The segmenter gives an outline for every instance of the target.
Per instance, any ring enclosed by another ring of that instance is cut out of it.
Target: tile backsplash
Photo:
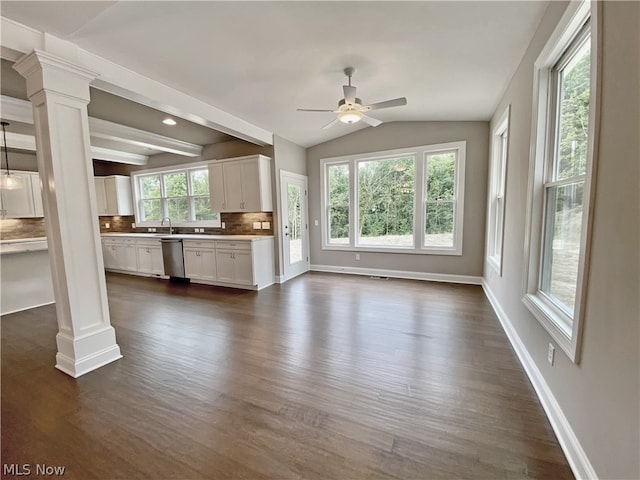
[[[273,235],[273,214],[270,212],[257,212],[253,213],[221,213],[221,221],[225,224],[225,228],[204,228],[204,234],[227,235]],[[136,221],[134,216],[101,216],[99,219],[101,233],[144,233],[148,232],[148,227],[140,227],[132,228],[132,224]],[[174,233],[194,233],[194,227],[174,227]],[[271,228],[267,229],[253,229],[254,222],[269,222]],[[156,227],[157,233],[168,232],[168,226],[163,227]],[[110,228],[105,228],[108,222]]]
[[[0,220],[0,240],[10,240],[26,238],[46,237],[44,222],[44,218],[24,218],[22,219],[4,219]]]
[[[228,235],[273,235],[273,216],[271,212],[257,212],[255,213],[222,213],[222,220],[225,224],[225,228],[204,228],[204,234]],[[26,238],[46,237],[44,218],[25,218],[21,219],[0,219],[0,240],[10,240]],[[136,218],[132,216],[100,216],[99,221],[100,233],[146,233],[148,228],[131,228]],[[174,233],[194,233],[194,227],[174,227]],[[270,229],[253,229],[253,222],[269,222]],[[168,232],[168,227],[157,227],[157,233]],[[110,228],[105,228],[108,222]]]

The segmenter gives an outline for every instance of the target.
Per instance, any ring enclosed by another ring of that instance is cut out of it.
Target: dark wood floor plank
[[[114,274],[107,275],[111,317],[124,358],[75,380],[54,369],[56,323],[53,305],[2,317],[2,463],[65,465],[65,478],[92,479],[206,479],[210,478],[337,479],[539,478],[568,479],[573,476],[533,390],[480,287],[311,273],[257,292],[198,285],[180,285],[161,280]]]

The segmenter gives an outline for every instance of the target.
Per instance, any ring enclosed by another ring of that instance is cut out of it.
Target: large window
[[[220,217],[219,213],[211,211],[208,172],[208,165],[199,163],[189,167],[171,167],[138,172],[133,175],[135,197],[137,207],[136,212],[136,222],[141,225],[158,225],[164,217],[169,217],[174,225],[191,225],[215,227],[220,227]]]
[[[551,334],[572,360],[577,361],[581,327],[581,314],[585,288],[586,253],[589,230],[589,193],[592,188],[592,176],[595,112],[594,59],[589,2],[570,7],[536,64],[537,78],[536,95],[538,100],[536,141],[532,159],[532,173],[529,195],[530,225],[527,241],[528,254],[527,289],[523,301]]]
[[[487,240],[486,248],[488,264],[496,270],[498,275],[502,275],[502,258],[504,229],[506,186],[506,175],[508,152],[509,120],[510,108],[507,108],[493,132],[490,172],[490,179],[488,205]]]
[[[415,148],[327,159],[322,159],[323,207],[323,248],[343,250],[400,251],[411,253],[426,253],[460,255],[462,250],[462,225],[464,180],[465,142],[457,142],[448,144],[425,146]]]

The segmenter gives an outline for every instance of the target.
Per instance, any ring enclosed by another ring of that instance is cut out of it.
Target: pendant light
[[[0,176],[0,189],[11,190],[18,189],[22,187],[22,183],[21,178],[11,174],[9,167],[8,152],[6,137],[6,132],[5,127],[9,125],[9,123],[1,120],[0,124],[2,127],[4,143],[6,170]]]

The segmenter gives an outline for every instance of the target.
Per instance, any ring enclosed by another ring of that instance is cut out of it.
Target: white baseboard
[[[573,430],[551,390],[519,336],[512,323],[491,290],[487,283],[483,279],[482,287],[498,318],[528,377],[532,384],[543,407],[565,455],[575,476],[578,480],[582,479],[597,480],[597,475]]]
[[[311,265],[309,270],[314,271],[333,273],[340,273],[369,276],[376,276],[431,281],[480,285],[482,284],[482,277],[474,276],[420,272],[393,270],[353,267],[349,267],[325,265]]]
[[[46,302],[25,307],[12,310],[13,311],[2,312],[0,315],[1,316],[7,315],[23,311],[48,305],[55,304],[55,301],[49,301],[51,302]]]

